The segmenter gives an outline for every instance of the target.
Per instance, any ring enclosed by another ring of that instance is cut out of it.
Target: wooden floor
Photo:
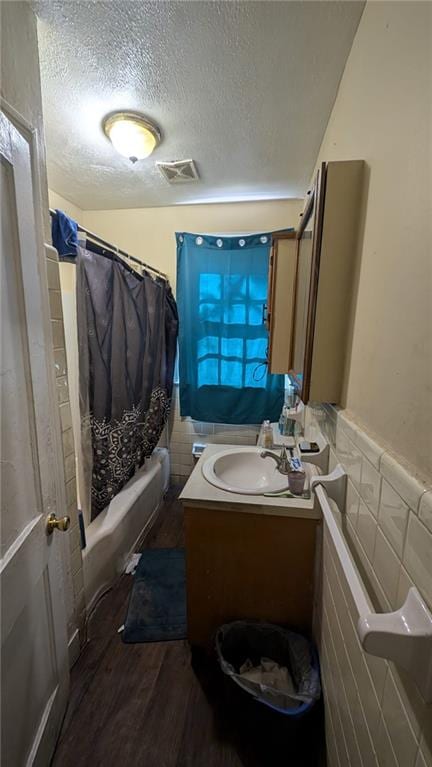
[[[271,764],[304,766],[316,763],[316,759],[291,760],[288,753],[275,761],[266,755],[259,756],[251,738],[240,734],[239,728],[227,711],[221,672],[213,660],[192,657],[186,640],[145,644],[123,644],[118,629],[125,621],[132,576],[124,575],[102,600],[90,620],[87,644],[72,671],[70,701],[55,755],[52,763],[53,767],[139,767],[267,767]],[[183,519],[181,505],[177,499],[179,487],[170,490],[152,530],[145,541],[143,548],[180,547],[184,545]]]

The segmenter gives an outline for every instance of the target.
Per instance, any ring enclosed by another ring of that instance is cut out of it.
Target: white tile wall
[[[79,631],[79,642],[73,642],[74,649],[70,658],[71,664],[76,660],[76,654],[85,638],[85,604],[77,504],[76,491],[76,473],[74,443],[70,405],[70,398],[67,377],[67,366],[59,274],[59,265],[56,250],[50,246],[46,246],[47,279],[49,290],[50,311],[53,342],[53,361],[55,372],[62,437],[64,471],[66,487],[66,512],[71,520],[71,526],[65,537],[65,546],[66,594],[68,625],[68,638],[71,642]]]
[[[432,536],[426,529],[420,520],[413,514],[411,514],[409,520],[405,547],[403,555],[403,563],[408,573],[428,604],[432,606]]]
[[[373,568],[391,606],[395,606],[400,572],[400,561],[380,528],[376,530],[376,539],[373,560]]]
[[[367,457],[363,456],[361,471],[361,479],[359,491],[370,511],[376,516],[377,518],[381,494],[381,475]]]
[[[382,483],[381,499],[379,509],[378,522],[400,559],[402,555],[408,519],[409,508],[388,482],[383,478]]]
[[[420,501],[419,510],[419,517],[429,530],[432,532],[432,490],[424,493]]]
[[[360,498],[359,503],[359,507],[356,530],[358,536],[361,542],[366,555],[371,562],[374,554],[377,529],[376,524],[376,520],[364,501]]]
[[[169,442],[171,465],[171,476],[184,477],[190,474],[194,466],[192,454],[192,446],[194,442],[209,444],[217,443],[222,444],[226,443],[230,444],[255,445],[259,431],[261,425],[241,425],[219,424],[195,421],[189,418],[180,418],[178,386],[174,386],[173,403],[169,431],[170,435]]]
[[[327,757],[329,767],[359,765],[366,767],[432,767],[432,704],[427,705],[409,675],[393,664],[364,653],[358,641],[356,629],[357,615],[331,538],[324,529],[321,573],[323,598],[315,620],[317,642],[319,647],[326,709]],[[326,405],[314,407],[314,415],[331,445],[330,465],[341,462],[349,476],[348,482],[346,523],[339,514],[338,523],[345,533],[348,544],[365,582],[365,586],[376,609],[391,610],[401,606],[410,587],[414,584],[432,610],[432,481],[420,477],[386,450],[344,412]]]

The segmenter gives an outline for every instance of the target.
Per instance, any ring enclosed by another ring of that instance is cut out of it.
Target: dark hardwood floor
[[[122,765],[129,767],[263,767],[274,764],[298,766],[316,764],[315,760],[289,758],[290,749],[279,759],[270,758],[268,749],[258,752],[252,739],[248,734],[248,725],[242,733],[233,718],[227,712],[222,675],[214,660],[192,656],[187,641],[177,641],[130,645],[122,642],[118,629],[124,622],[133,577],[125,574],[103,598],[89,621],[88,642],[72,671],[70,699],[52,767],[92,767]],[[177,499],[180,487],[172,487],[143,547],[180,547],[184,545],[183,517],[181,505]]]

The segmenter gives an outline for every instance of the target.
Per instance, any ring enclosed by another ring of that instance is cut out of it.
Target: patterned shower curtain
[[[81,435],[85,485],[88,493],[87,504],[91,509],[92,520],[102,511],[152,452],[157,445],[168,416],[172,392],[178,325],[177,308],[169,284],[146,273],[140,275],[118,259],[96,254],[79,247],[77,259],[77,304],[80,389]]]

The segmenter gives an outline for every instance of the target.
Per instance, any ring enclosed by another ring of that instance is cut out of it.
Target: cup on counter
[[[305,485],[306,475],[305,471],[290,471],[288,474],[288,482],[290,491],[295,495],[299,495],[303,494]]]

